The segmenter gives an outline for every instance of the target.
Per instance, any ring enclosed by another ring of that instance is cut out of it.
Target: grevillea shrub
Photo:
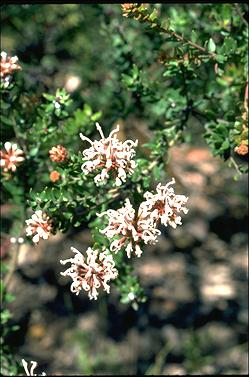
[[[85,67],[90,65],[88,59],[80,61],[90,93],[88,102],[83,90],[82,99],[70,94],[80,85],[80,79],[71,79],[64,88],[55,89],[52,83],[48,93],[32,84],[32,68],[20,58],[2,50],[1,57],[1,144],[0,161],[2,180],[2,202],[15,205],[11,224],[5,228],[6,236],[17,250],[22,242],[37,243],[44,242],[57,233],[87,224],[92,234],[92,245],[86,250],[77,250],[72,243],[66,260],[57,261],[68,268],[60,273],[70,279],[72,294],[85,294],[92,300],[101,299],[99,293],[111,294],[112,289],[119,290],[121,302],[132,305],[135,310],[146,298],[138,280],[132,271],[134,258],[143,258],[147,245],[158,242],[163,226],[175,228],[188,220],[187,214],[189,210],[187,193],[182,192],[167,169],[171,146],[189,143],[195,135],[191,128],[193,122],[198,123],[203,137],[215,156],[219,156],[234,170],[235,180],[247,172],[248,140],[248,80],[247,75],[248,31],[244,4],[198,4],[175,7],[161,4],[133,4],[83,5],[89,9],[89,17],[85,22],[89,29],[93,20],[100,25],[100,34],[109,47],[105,52],[101,45],[100,37],[96,35],[99,67],[95,67],[97,78],[103,83],[101,96],[95,84],[91,87],[92,73]],[[151,138],[146,144],[133,134],[134,119],[140,119],[150,132]],[[8,286],[15,267],[14,262],[3,275],[3,300],[9,300]],[[23,366],[27,375],[32,375],[38,363],[32,361],[30,372],[27,361],[23,360]],[[130,140],[124,136],[123,130],[129,129]],[[31,12],[37,5],[29,5],[25,12]],[[97,72],[98,68],[107,79],[100,79]],[[10,315],[4,308],[6,323]],[[69,45],[68,50],[75,59],[74,53]],[[48,75],[46,63],[43,74]],[[7,351],[4,355],[7,364]]]

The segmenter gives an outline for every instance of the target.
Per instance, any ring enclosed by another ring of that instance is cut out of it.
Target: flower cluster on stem
[[[60,261],[61,264],[71,263],[71,267],[68,268],[65,272],[61,272],[61,275],[66,276],[70,276],[73,281],[71,285],[71,291],[77,295],[79,294],[82,289],[89,293],[88,294],[90,300],[95,299],[96,301],[99,293],[97,289],[101,288],[109,294],[110,290],[109,281],[115,279],[119,273],[115,267],[114,261],[112,255],[108,254],[107,250],[100,253],[96,250],[89,247],[86,251],[86,257],[78,250],[72,246],[71,249],[76,255],[72,258]]]
[[[39,210],[37,210],[31,217],[31,219],[26,220],[27,227],[26,230],[26,235],[29,236],[33,236],[31,240],[35,243],[38,243],[41,237],[43,239],[48,239],[51,233],[52,227],[52,222],[50,218],[43,211]]]
[[[157,237],[162,233],[157,228],[160,223],[166,226],[169,225],[174,228],[181,224],[181,217],[179,214],[181,211],[186,214],[188,210],[185,206],[188,199],[185,195],[175,195],[173,187],[169,187],[176,182],[173,178],[169,183],[163,186],[159,183],[156,189],[156,195],[146,191],[144,195],[145,200],[140,204],[137,213],[127,198],[124,206],[116,210],[109,210],[97,215],[100,217],[106,215],[108,216],[108,225],[100,231],[109,238],[115,238],[111,244],[110,249],[116,253],[124,247],[129,259],[132,252],[139,257],[143,254],[140,246],[142,242],[146,244],[153,244],[157,241]]]
[[[86,174],[97,171],[101,171],[95,176],[94,180],[97,185],[101,183],[105,184],[110,177],[110,173],[115,180],[116,186],[120,186],[126,179],[127,175],[131,175],[134,171],[136,164],[133,158],[135,154],[135,150],[132,148],[137,146],[138,140],[134,142],[131,140],[127,140],[124,142],[118,141],[117,134],[119,130],[119,125],[114,129],[107,138],[104,135],[102,129],[98,123],[96,123],[96,127],[100,134],[101,138],[102,139],[93,141],[81,134],[80,133],[81,140],[87,140],[91,145],[91,147],[83,151],[84,162],[82,166],[82,171]]]
[[[165,226],[169,225],[174,228],[181,224],[181,217],[178,213],[182,212],[187,215],[188,210],[185,206],[189,198],[184,195],[175,195],[174,188],[169,186],[175,183],[175,179],[171,178],[173,179],[164,186],[160,182],[156,188],[156,194],[152,194],[151,192],[146,192],[144,195],[145,201],[141,203],[140,208],[141,213],[143,213],[143,216],[152,216],[155,220],[157,224],[158,221]]]

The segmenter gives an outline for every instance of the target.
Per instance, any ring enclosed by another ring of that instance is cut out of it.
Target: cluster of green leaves
[[[158,62],[164,67],[160,81],[156,81],[156,96],[151,95],[151,104],[147,104],[146,115],[153,114],[153,123],[150,127],[154,128],[165,127],[150,144],[153,150],[159,148],[160,143],[158,139],[162,136],[162,144],[165,144],[165,137],[168,145],[188,140],[187,133],[191,133],[191,123],[195,117],[204,127],[203,135],[215,156],[218,155],[225,160],[235,156],[234,149],[243,138],[248,139],[248,129],[242,128],[243,102],[247,80],[248,64],[248,27],[246,19],[246,4],[222,4],[217,5],[201,4],[192,6],[182,5],[174,6],[154,5],[146,6],[135,4],[133,8],[127,12],[127,16],[143,24],[151,34],[159,34],[164,37],[159,49]],[[132,68],[123,81],[127,88],[139,95],[141,101],[148,96],[138,80],[141,75]],[[144,70],[153,72],[151,63],[143,60]],[[247,171],[246,167],[239,163],[237,168],[242,172]],[[155,78],[151,78],[152,85],[147,85],[150,89],[155,87]],[[158,124],[155,120],[155,114],[159,120]]]
[[[2,184],[3,182],[2,201],[20,206],[19,214],[22,227],[25,217],[22,208],[27,209],[30,191],[36,193],[43,189],[45,185],[50,185],[49,172],[53,170],[54,164],[49,157],[49,150],[59,143],[66,147],[74,145],[79,146],[80,140],[78,133],[81,131],[88,136],[92,131],[96,121],[101,118],[101,112],[94,112],[88,104],[84,104],[82,109],[73,109],[72,104],[72,100],[69,95],[64,89],[58,89],[55,94],[44,93],[39,99],[35,93],[26,93],[23,89],[23,81],[18,79],[15,86],[10,86],[2,92],[1,100],[3,104],[2,119],[3,123],[1,149],[5,141],[14,137],[15,141],[25,154],[25,160],[18,168],[15,174],[7,172],[3,174]],[[64,188],[68,172],[63,170],[63,165],[56,169],[61,172],[62,177],[61,182]],[[45,199],[47,192],[41,191],[41,197]],[[49,196],[46,203],[49,205]],[[77,155],[73,159],[77,161]],[[53,191],[50,197],[53,198]],[[67,195],[63,193],[63,198]],[[70,162],[68,165],[70,170]]]
[[[146,302],[147,299],[144,293],[144,291],[140,284],[136,275],[134,275],[134,270],[132,266],[126,262],[120,263],[116,262],[117,258],[115,258],[115,262],[118,266],[119,276],[114,282],[116,286],[120,293],[120,301],[125,304],[130,304],[134,310],[138,310],[139,304]]]

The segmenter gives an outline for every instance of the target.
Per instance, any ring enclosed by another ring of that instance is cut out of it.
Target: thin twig
[[[238,3],[235,3],[233,4],[236,9],[237,12],[241,18],[242,22],[248,27],[248,24],[244,17],[244,16]]]
[[[217,55],[213,52],[210,52],[205,48],[198,44],[187,39],[181,35],[177,34],[176,32],[164,27],[160,25],[160,23],[154,20],[153,22],[148,16],[149,16],[149,13],[144,17],[143,13],[137,8],[136,11],[140,14],[142,15],[141,21],[147,22],[151,24],[154,24],[157,28],[159,30],[164,33],[166,33],[175,38],[180,42],[182,42],[185,44],[187,44],[192,47],[212,57],[212,58],[216,58]]]
[[[162,372],[163,365],[168,355],[173,349],[174,348],[171,343],[167,343],[159,352],[156,356],[155,361],[155,363],[151,366],[149,367],[145,373],[145,375],[151,375],[155,374],[156,375],[160,375]]]
[[[244,96],[244,108],[247,113],[248,111],[248,82],[247,80],[246,84]]]
[[[242,175],[242,173],[239,169],[239,166],[238,165],[232,156],[230,156],[230,160],[232,164],[235,168],[238,174],[241,175]]]
[[[186,39],[182,36],[173,31],[171,31],[167,29],[161,28],[162,30],[170,35],[175,37],[177,40],[187,44],[194,48],[199,50],[200,51],[204,52],[205,54],[209,55],[214,58],[216,58],[216,54],[212,52],[207,51],[205,48],[199,45],[198,44]]]
[[[143,170],[142,173],[143,174],[145,175],[146,174],[150,172],[154,167],[155,166],[156,166],[158,161],[156,160],[152,161],[149,165],[148,168]]]

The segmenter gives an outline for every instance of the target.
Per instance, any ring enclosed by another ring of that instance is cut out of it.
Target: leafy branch
[[[131,17],[139,21],[145,23],[149,23],[150,27],[158,31],[169,35],[178,42],[180,42],[193,48],[209,56],[214,59],[218,56],[212,51],[213,47],[214,46],[210,46],[209,50],[202,46],[190,40],[170,29],[169,22],[167,21],[161,23],[158,19],[157,9],[154,9],[151,14],[143,4],[139,6],[139,4],[136,3],[132,4],[125,4],[131,7],[123,8],[124,13],[122,14],[126,17]]]

